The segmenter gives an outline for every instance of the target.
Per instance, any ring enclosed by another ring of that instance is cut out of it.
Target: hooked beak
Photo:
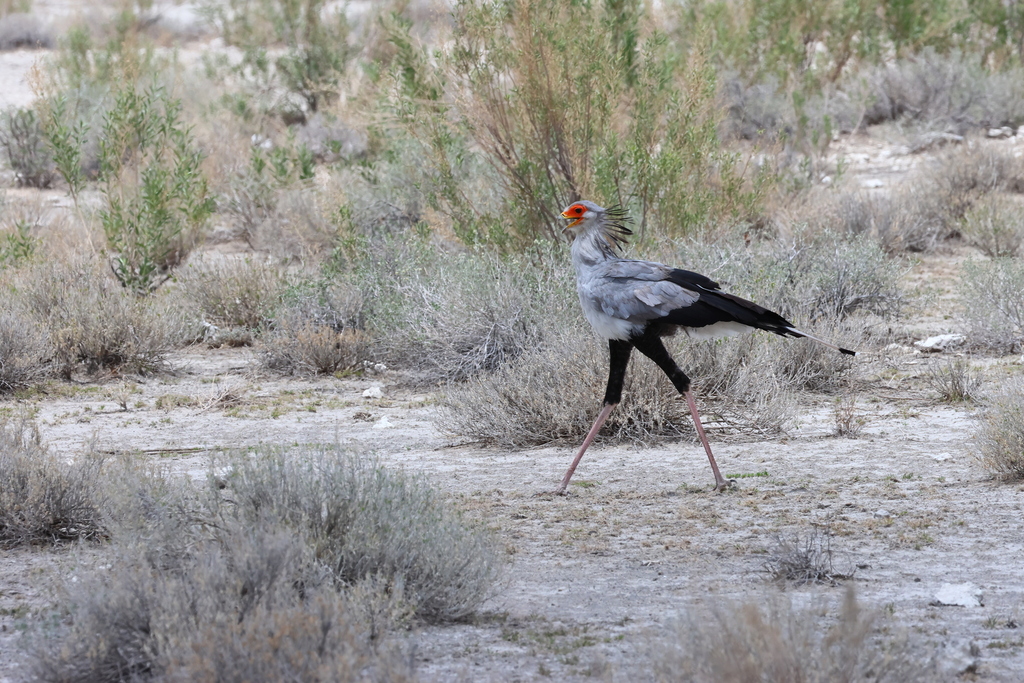
[[[570,223],[563,228],[563,233],[569,229],[574,226],[579,224],[583,221],[583,217],[578,217]],[[561,216],[566,219],[572,219],[573,217],[565,212],[561,212]]]

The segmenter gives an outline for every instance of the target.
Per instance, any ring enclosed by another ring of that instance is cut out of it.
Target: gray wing
[[[612,317],[637,322],[652,320],[668,315],[671,311],[691,305],[699,300],[699,294],[665,279],[673,271],[669,267],[655,262],[626,260],[609,260],[598,265],[579,281],[579,293],[584,305],[599,310]]]

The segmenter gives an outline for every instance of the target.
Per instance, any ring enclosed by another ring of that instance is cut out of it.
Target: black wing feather
[[[689,271],[677,269],[672,271],[667,279],[673,283],[699,293],[700,299],[692,305],[675,310],[658,322],[689,327],[703,327],[722,322],[735,322],[784,336],[803,336],[794,333],[792,324],[780,315],[755,303],[734,295],[721,291],[719,285],[705,276]]]

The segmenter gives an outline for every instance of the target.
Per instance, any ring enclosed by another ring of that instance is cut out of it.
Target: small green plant
[[[7,265],[15,265],[31,258],[37,248],[37,241],[31,234],[32,226],[27,220],[16,220],[12,231],[2,235],[0,239],[0,267]]]
[[[243,50],[242,60],[230,70],[245,83],[245,92],[227,96],[235,99],[230,107],[248,119],[254,114],[279,114],[289,123],[300,123],[338,98],[339,82],[353,53],[349,45],[349,27],[345,12],[339,8],[326,6],[325,0],[231,0],[225,3],[206,3],[205,13],[220,30],[227,43]],[[267,47],[284,45],[284,53],[274,59]],[[251,111],[254,99],[258,108],[256,112]],[[284,97],[273,94],[283,89]]]
[[[141,91],[133,84],[128,84],[116,94],[113,106],[104,118],[100,152],[100,176],[107,206],[98,213],[112,253],[112,269],[123,286],[139,293],[146,293],[158,286],[192,249],[215,205],[207,190],[207,182],[200,168],[201,154],[195,147],[188,129],[181,121],[179,101],[171,99],[159,87]]]

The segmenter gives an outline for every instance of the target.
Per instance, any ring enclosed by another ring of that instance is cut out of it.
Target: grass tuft
[[[1024,479],[1024,383],[1018,379],[1007,386],[1000,395],[996,396],[986,411],[979,434],[981,444],[980,459],[985,468],[1000,476],[1010,479]]]
[[[734,604],[713,609],[710,614],[691,612],[652,655],[654,681],[690,681],[697,683],[745,683],[751,681],[766,683],[832,683],[836,681],[870,680],[879,683],[899,683],[935,680],[935,655],[903,637],[888,635],[886,625],[878,625],[876,615],[859,604],[852,587],[847,590],[840,607],[827,609],[827,618],[822,620],[822,606],[797,607],[780,596],[768,596],[754,603]]]

